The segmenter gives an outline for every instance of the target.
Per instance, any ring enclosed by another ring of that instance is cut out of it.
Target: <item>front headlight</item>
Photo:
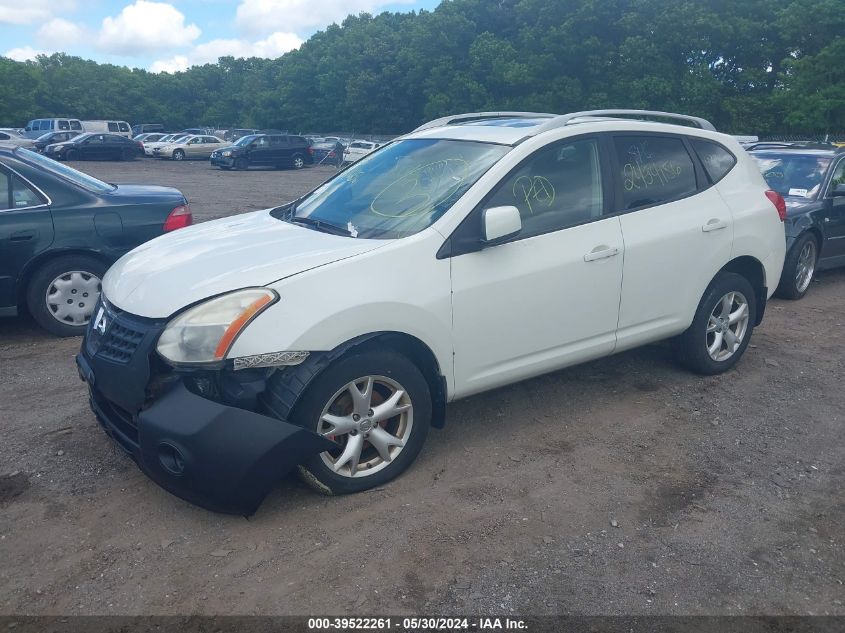
[[[157,344],[157,351],[166,360],[174,364],[197,364],[214,363],[224,360],[236,338],[247,325],[264,310],[278,300],[278,295],[272,290],[261,288],[251,288],[230,293],[204,302],[184,312],[168,323]]]
[[[232,155],[232,151],[230,150],[226,150],[222,152],[222,156],[226,157],[230,157]]]

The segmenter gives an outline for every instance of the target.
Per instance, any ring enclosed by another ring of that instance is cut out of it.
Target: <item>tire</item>
[[[66,255],[47,262],[37,270],[30,279],[27,289],[27,306],[32,316],[41,327],[55,335],[64,337],[83,335],[100,294],[100,282],[108,267],[106,263],[93,257],[84,255]],[[66,318],[61,318],[64,305],[73,305],[73,310],[66,313]],[[66,284],[56,284],[61,278]]]
[[[234,161],[234,169],[242,171],[248,169],[248,162],[246,158],[241,157]]]
[[[126,161],[131,161],[135,159],[135,153],[131,150],[127,149],[123,149],[121,155],[121,160]]]
[[[778,297],[791,300],[798,300],[805,296],[810,287],[813,275],[817,266],[819,247],[816,237],[811,233],[805,233],[796,240],[786,257],[782,274],[776,293]]]
[[[303,155],[299,154],[295,154],[292,158],[292,165],[293,169],[297,170],[302,169],[305,165],[305,159]]]
[[[677,360],[691,371],[704,375],[713,375],[725,372],[737,363],[747,348],[753,331],[756,317],[756,301],[754,289],[746,278],[734,273],[721,273],[713,280],[701,299],[692,323],[688,329],[673,341],[673,351]],[[734,340],[729,340],[728,331]],[[730,307],[725,310],[729,299]],[[731,320],[736,314],[736,322]],[[726,316],[731,317],[723,321]]]
[[[77,150],[67,150],[63,158],[67,161],[74,161],[79,159],[79,155]]]
[[[382,485],[398,476],[408,468],[421,450],[431,424],[432,403],[428,385],[419,369],[407,357],[392,351],[361,351],[342,356],[320,371],[320,364],[308,363],[277,373],[270,379],[263,402],[265,409],[273,416],[284,419],[293,398],[297,401],[287,419],[291,423],[337,439],[339,448],[309,458],[298,467],[303,480],[318,492],[333,495],[358,492]],[[397,408],[389,409],[394,415],[378,421],[379,407],[387,404],[399,391],[403,392],[397,403],[400,408],[410,406],[401,411]],[[356,389],[360,399],[357,407],[353,400],[351,388]],[[368,379],[372,380],[369,400],[366,396]],[[381,449],[371,442],[376,437],[381,438]],[[402,446],[392,444],[397,438],[405,441]],[[359,450],[357,469],[355,465],[356,446]],[[335,425],[326,421],[327,416],[333,416]],[[301,393],[297,393],[297,387],[308,384]]]
[[[185,159],[185,154],[183,150],[178,149],[174,151],[172,155],[172,159],[176,161],[181,161]]]

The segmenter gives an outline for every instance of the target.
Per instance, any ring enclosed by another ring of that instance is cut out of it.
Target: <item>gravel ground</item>
[[[72,361],[80,340],[50,338],[25,318],[0,320],[0,421],[0,614],[370,614],[374,613],[669,614],[845,614],[845,502],[843,352],[845,348],[845,272],[822,273],[803,302],[773,301],[742,362],[726,375],[704,378],[685,373],[670,362],[666,345],[653,345],[450,404],[446,429],[432,432],[419,460],[404,476],[382,489],[343,498],[318,497],[293,477],[281,483],[250,520],[212,514],[181,501],[153,485],[106,439],[93,418]],[[174,185],[186,192],[198,220],[270,206],[303,193],[331,174],[331,170],[219,172],[202,163],[162,163],[145,160],[128,164],[92,163],[78,165],[103,180]]]

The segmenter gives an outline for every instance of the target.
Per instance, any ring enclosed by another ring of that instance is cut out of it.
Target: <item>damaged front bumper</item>
[[[176,375],[162,381],[151,368],[159,359],[153,358],[155,342],[162,329],[157,324],[112,310],[107,315],[105,332],[88,331],[76,361],[80,376],[88,385],[91,407],[102,427],[154,482],[175,495],[212,511],[245,515],[254,513],[270,489],[292,468],[313,455],[332,448],[334,444],[316,433],[292,424],[200,395],[187,387],[187,378]],[[117,334],[122,339],[119,346],[113,342]]]

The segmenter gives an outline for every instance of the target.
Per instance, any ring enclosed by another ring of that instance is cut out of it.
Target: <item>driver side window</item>
[[[830,183],[829,190],[833,190],[836,186],[840,185],[845,184],[845,159],[842,159],[834,169]]]
[[[516,239],[524,238],[555,231],[599,218],[603,210],[603,194],[598,143],[596,139],[580,139],[552,145],[539,150],[502,182],[484,207],[515,206],[519,209],[523,228]]]

